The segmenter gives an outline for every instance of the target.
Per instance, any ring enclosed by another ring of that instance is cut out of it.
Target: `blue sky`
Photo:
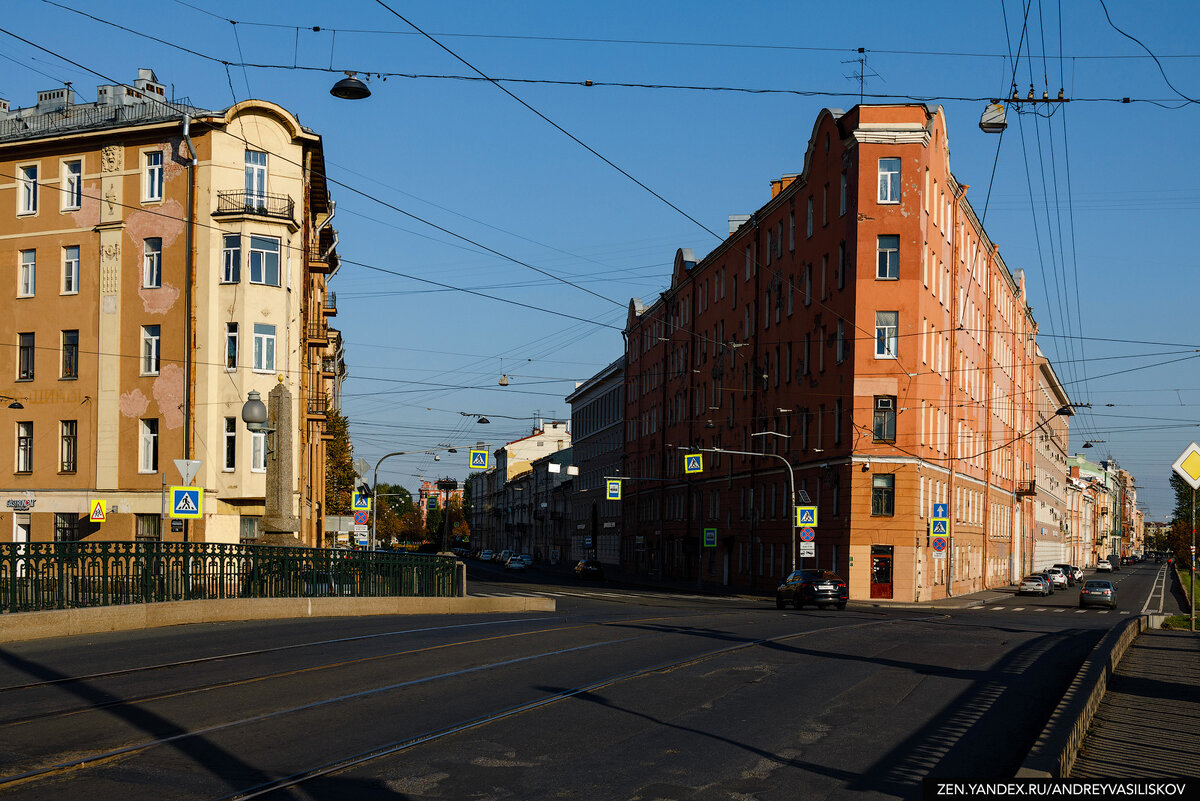
[[[921,3],[898,14],[895,3],[729,3],[389,2],[393,9],[504,87],[662,197],[668,205],[489,83],[451,55],[374,0],[341,3],[136,0],[8,0],[0,27],[108,77],[104,78],[0,33],[0,95],[15,106],[33,105],[37,92],[71,80],[82,101],[92,101],[97,83],[132,80],[142,66],[195,105],[219,109],[250,96],[278,101],[323,136],[329,176],[369,196],[334,185],[343,265],[333,283],[351,371],[344,392],[357,455],[373,463],[385,452],[501,443],[529,432],[535,418],[566,418],[571,388],[622,354],[620,331],[630,297],[652,300],[665,286],[676,247],[706,254],[728,230],[727,215],[752,212],[769,198],[769,180],[799,170],[813,123],[822,107],[849,108],[858,101],[859,46],[866,49],[865,92],[941,102],[949,123],[952,167],[1011,269],[1025,269],[1043,345],[1076,403],[1092,403],[1073,420],[1071,451],[1094,439],[1093,458],[1112,457],[1134,473],[1152,519],[1170,511],[1169,467],[1197,431],[1200,337],[1195,329],[1194,218],[1200,205],[1194,135],[1200,98],[1200,3],[1139,3],[1105,0],[1113,22],[1158,55],[1161,66],[1108,23],[1100,0],[1031,0],[1023,0]],[[1008,94],[1018,42],[1017,89],[1074,98],[1049,119],[1013,115],[1002,141],[976,127],[986,98]],[[380,477],[415,487],[417,476],[466,476],[465,450],[435,464],[429,455],[388,459]],[[340,69],[370,73],[371,99],[350,103],[328,95]],[[102,24],[62,7],[75,8],[150,37]],[[462,412],[489,416],[484,427]]]

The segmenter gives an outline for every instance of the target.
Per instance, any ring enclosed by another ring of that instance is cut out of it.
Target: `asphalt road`
[[[769,598],[699,596],[529,574],[514,577],[473,564],[471,594],[553,594],[560,611],[517,615],[366,618],[206,625],[11,644],[0,650],[0,795],[13,798],[162,799],[278,798],[509,799],[772,799],[918,796],[923,776],[999,778],[1012,775],[1089,649],[1109,627],[1140,611],[1153,585],[1157,566],[1143,565],[1118,572],[1120,609],[1077,611],[1075,588],[1046,599],[1006,597],[979,610],[881,609],[853,604],[846,610],[777,611]]]

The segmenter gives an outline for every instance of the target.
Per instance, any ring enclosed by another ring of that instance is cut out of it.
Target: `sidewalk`
[[[1139,635],[1124,655],[1108,683],[1107,690],[1092,722],[1070,774],[1072,778],[1165,778],[1200,777],[1200,767],[1196,756],[1200,751],[1200,634],[1184,631],[1150,629]]]

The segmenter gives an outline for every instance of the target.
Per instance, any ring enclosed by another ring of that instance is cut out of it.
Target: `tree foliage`
[[[353,454],[350,440],[348,419],[337,410],[331,408],[327,411],[326,428],[327,432],[333,435],[332,441],[328,442],[326,450],[326,461],[325,506],[327,514],[338,515],[351,515],[351,496],[355,488],[355,473],[353,465]]]
[[[1181,565],[1190,566],[1190,549],[1195,515],[1200,512],[1200,493],[1195,492],[1179,475],[1172,471],[1170,481],[1175,497],[1175,505],[1171,528],[1167,536],[1167,549]]]

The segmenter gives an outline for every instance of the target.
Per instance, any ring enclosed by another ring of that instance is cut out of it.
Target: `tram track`
[[[202,737],[340,703],[357,700],[437,681],[602,647],[618,645],[654,636],[687,633],[673,627],[666,631],[646,633],[536,653],[387,684],[200,727],[167,736],[100,750],[0,777],[0,789],[52,779],[67,773],[78,773],[189,738]],[[662,671],[672,670],[722,655],[766,644],[835,631],[882,625],[894,621],[888,619],[844,624],[754,639],[608,676],[573,688],[435,729],[416,736],[390,742],[311,768],[295,772],[284,778],[247,788],[225,798],[253,797],[354,767],[427,742],[508,718],[588,691]],[[712,616],[705,614],[590,623],[524,632],[430,647],[435,649],[499,639],[583,628],[634,624],[701,616],[711,620]],[[281,675],[331,668],[344,662],[283,672]],[[362,658],[370,660],[430,650],[426,648]],[[145,702],[141,700],[124,699],[118,702],[127,705]],[[230,684],[217,684],[213,689]]]

